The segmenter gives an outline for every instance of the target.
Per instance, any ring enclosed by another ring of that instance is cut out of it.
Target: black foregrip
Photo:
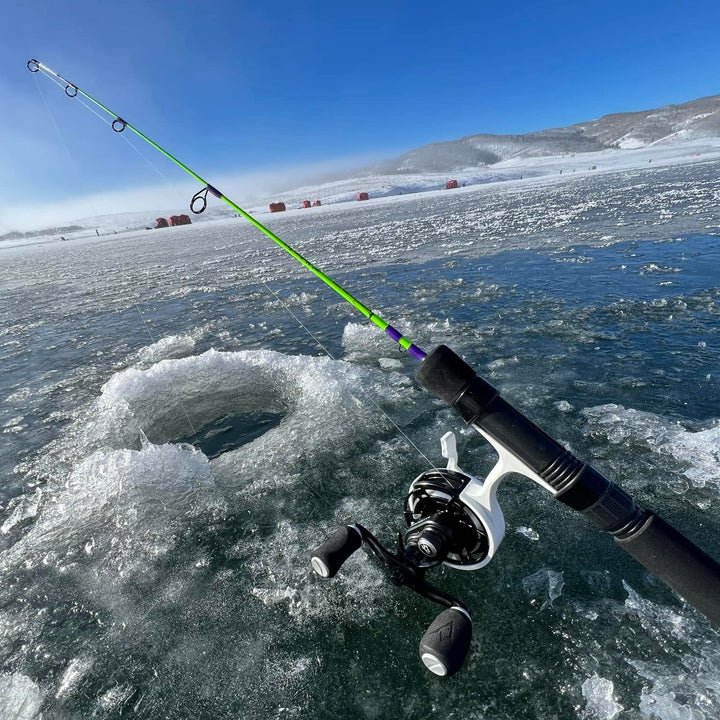
[[[340,529],[326,540],[321,546],[314,550],[311,556],[311,564],[314,571],[322,577],[327,578],[333,577],[352,553],[359,549],[362,543],[362,537],[360,532],[355,526],[347,526]]]
[[[649,513],[645,523],[628,538],[615,537],[615,542],[655,575],[706,616],[715,624],[720,625],[720,564],[695,545],[683,535],[657,515]]]
[[[558,493],[569,490],[583,469],[584,464],[501,397],[494,387],[476,375],[475,371],[448,347],[441,345],[426,356],[416,374],[416,378],[419,384],[457,410],[468,424],[473,424],[491,436],[539,476]],[[596,498],[582,501],[588,505],[595,502]],[[579,508],[575,502],[576,509],[584,510],[585,506]],[[606,486],[610,482],[603,479]]]

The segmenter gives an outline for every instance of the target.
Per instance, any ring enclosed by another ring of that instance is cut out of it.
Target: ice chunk
[[[536,531],[529,527],[521,526],[517,528],[517,532],[527,538],[534,541],[538,541],[540,536]]]
[[[102,709],[107,712],[118,710],[122,708],[130,699],[135,691],[133,687],[129,685],[116,685],[105,692],[99,699],[99,704]]]
[[[564,584],[563,573],[547,568],[543,568],[523,578],[522,585],[525,592],[533,598],[533,604],[538,601],[542,601],[541,610],[552,603],[561,596]]]
[[[38,509],[42,495],[42,491],[39,487],[31,496],[23,496],[13,503],[13,509],[10,515],[0,527],[0,533],[7,534],[14,529],[26,524],[35,518],[38,513]]]
[[[344,349],[346,359],[352,362],[356,362],[360,360],[387,357],[388,343],[388,338],[375,327],[356,323],[348,323],[343,330],[342,345]]]
[[[587,703],[584,715],[588,720],[614,720],[624,708],[621,704],[617,703],[614,698],[614,686],[611,680],[600,677],[596,674],[583,682],[582,691]]]
[[[670,454],[689,466],[684,473],[695,487],[703,487],[713,485],[720,489],[720,424],[709,429],[696,432],[678,430],[665,442],[658,447],[658,451]]]
[[[92,661],[87,658],[75,658],[69,663],[64,672],[61,679],[55,696],[59,698],[72,693],[85,675],[92,666]]]
[[[149,366],[162,360],[186,357],[195,353],[196,339],[190,335],[183,334],[170,336],[161,339],[149,346],[140,349],[137,354],[139,364],[142,366]]]
[[[700,431],[691,431],[676,422],[668,421],[652,413],[636,410],[616,404],[608,404],[584,410],[583,414],[590,422],[591,432],[595,435],[604,437],[612,444],[634,445],[639,444],[644,445],[654,452],[670,455],[687,466],[683,474],[694,488],[720,489],[720,423]],[[687,485],[676,483],[678,492],[682,493]]]
[[[657,693],[655,689],[651,690],[643,687],[639,709],[641,712],[651,718],[657,718],[660,720],[706,720],[710,717],[700,711],[680,704],[676,701],[674,693]]]
[[[8,674],[0,674],[0,717],[4,720],[40,720],[41,716],[39,712],[43,697],[42,693],[37,684],[28,677],[19,673]]]
[[[401,361],[395,358],[390,358],[382,357],[377,360],[381,368],[387,370],[397,370],[402,368],[402,364]]]

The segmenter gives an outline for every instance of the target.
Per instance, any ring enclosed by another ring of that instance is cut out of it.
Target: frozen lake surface
[[[311,575],[308,552],[341,523],[360,521],[389,544],[401,523],[405,489],[428,464],[415,448],[440,465],[439,438],[449,428],[458,434],[461,467],[480,475],[490,470],[493,454],[455,415],[414,384],[415,362],[247,223],[235,218],[164,230],[0,250],[0,711],[11,720],[297,718],[627,719],[710,720],[720,716],[720,634],[587,522],[523,479],[511,479],[500,488],[508,535],[491,565],[474,574],[438,570],[429,578],[471,606],[476,622],[471,654],[460,674],[444,682],[423,670],[416,648],[437,607],[385,581],[382,570],[359,553],[332,582]],[[448,343],[536,423],[716,555],[720,536],[720,232],[720,162],[569,177],[562,182],[518,182],[337,205],[267,217],[269,227],[426,351]]]

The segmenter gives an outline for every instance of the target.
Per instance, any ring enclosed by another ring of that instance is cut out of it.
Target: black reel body
[[[405,533],[398,533],[396,551],[392,552],[385,548],[370,531],[357,523],[340,529],[311,554],[311,562],[314,572],[324,578],[333,577],[348,557],[363,544],[386,566],[394,583],[405,586],[445,608],[427,630],[420,643],[421,660],[430,671],[441,676],[450,675],[459,670],[469,650],[472,632],[472,622],[469,609],[463,602],[427,582],[424,577],[428,570],[442,564],[465,570],[475,570],[487,564],[501,541],[504,533],[504,521],[495,497],[496,484],[503,475],[498,472],[483,483],[458,468],[454,434],[448,433],[441,439],[443,455],[449,460],[447,468],[434,468],[419,475],[411,484],[404,505],[404,517],[407,527]]]
[[[428,567],[443,562],[456,566],[473,566],[479,564],[487,557],[489,549],[488,532],[482,521],[462,499],[461,494],[473,478],[460,472],[447,469],[434,468],[418,476],[413,482],[405,501],[404,517],[408,527],[404,537],[405,544],[415,546],[427,558]]]

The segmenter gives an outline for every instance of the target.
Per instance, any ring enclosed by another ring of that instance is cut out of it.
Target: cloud
[[[89,194],[54,202],[39,202],[35,198],[31,203],[21,204],[5,209],[0,217],[0,227],[4,226],[8,230],[32,230],[65,224],[105,215],[120,213],[147,213],[148,222],[167,213],[187,212],[191,198],[200,188],[199,183],[184,179],[171,184],[138,186],[129,188]],[[290,190],[301,185],[317,184],[348,174],[348,168],[357,167],[368,162],[368,157],[354,157],[316,163],[289,166],[239,174],[226,174],[206,179],[241,206],[255,205],[269,201],[274,193]]]

